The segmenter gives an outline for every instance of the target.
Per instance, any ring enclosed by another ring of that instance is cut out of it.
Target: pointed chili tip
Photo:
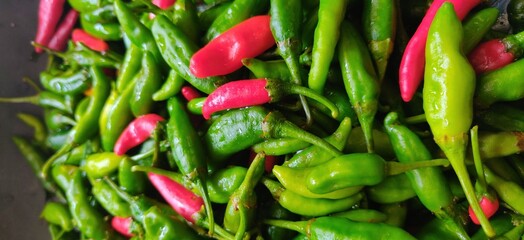
[[[122,235],[130,238],[134,236],[135,235],[131,233],[131,230],[130,230],[133,219],[130,217],[125,217],[127,218],[121,217],[116,216],[111,219],[111,224],[112,228]]]
[[[142,143],[149,138],[159,122],[165,120],[162,116],[155,114],[147,114],[139,117],[132,121],[121,134],[115,144],[113,150],[116,155],[122,155],[132,148],[137,146]]]
[[[93,36],[81,29],[74,29],[72,33],[72,41],[75,43],[79,42],[85,45],[89,48],[95,51],[104,52],[108,50],[109,50],[109,46],[104,40],[97,38]]]

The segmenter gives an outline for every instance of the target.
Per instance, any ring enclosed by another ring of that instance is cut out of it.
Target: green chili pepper
[[[514,219],[514,215],[512,214],[495,214],[490,220],[491,223],[494,229],[497,233],[497,235],[501,235],[506,232],[510,230],[514,227],[513,222],[517,219]],[[487,237],[482,229],[479,230],[471,236],[471,240],[488,240],[488,237]]]
[[[208,29],[218,16],[222,14],[225,10],[229,8],[229,6],[233,3],[230,1],[223,1],[210,7],[203,11],[198,14],[199,25],[204,29]]]
[[[347,210],[363,198],[363,193],[358,193],[346,198],[338,199],[312,198],[305,197],[288,190],[283,187],[277,182],[264,178],[263,177],[262,182],[268,189],[271,193],[273,197],[283,207],[294,213],[305,216],[320,216],[336,212]]]
[[[87,97],[85,97],[78,103],[74,111],[74,116],[73,120],[76,121],[78,121],[86,112],[89,105],[90,99]]]
[[[84,30],[91,35],[102,40],[115,41],[122,39],[122,29],[120,25],[116,22],[99,22],[97,21],[93,22],[86,19],[85,14],[80,14],[80,22],[83,29]]]
[[[147,27],[143,25],[140,21],[133,13],[125,4],[122,0],[114,0],[115,12],[120,23],[123,31],[132,43],[139,47],[139,48],[145,52],[149,52],[153,55],[157,62],[162,65],[164,61],[151,32]]]
[[[134,195],[145,192],[147,187],[146,183],[147,178],[143,173],[131,171],[133,166],[137,165],[135,162],[128,158],[125,158],[121,160],[118,170],[118,181],[122,189],[132,195]]]
[[[508,156],[516,153],[520,153],[524,148],[524,132],[501,132],[493,133],[487,132],[483,132],[479,134],[479,140],[480,154],[482,159],[494,158],[499,157]]]
[[[350,101],[356,113],[363,130],[368,152],[374,152],[374,143],[372,131],[374,118],[378,107],[379,87],[378,81],[371,58],[362,39],[359,35],[357,30],[348,22],[343,22],[341,26],[341,35],[339,43],[339,60],[341,69],[343,73],[344,83]]]
[[[367,194],[368,198],[374,202],[384,204],[388,203],[392,203],[404,201],[416,196],[416,194],[406,174],[395,175],[386,177],[382,182],[376,185],[372,186],[367,189]]]
[[[495,189],[499,198],[503,200],[507,204],[514,210],[520,214],[524,214],[524,204],[521,200],[524,196],[524,189],[517,184],[513,182],[507,181],[496,175],[490,169],[485,166],[484,169],[484,173],[488,184]]]
[[[384,222],[384,223],[392,226],[401,227],[403,226],[406,220],[408,210],[407,205],[405,202],[399,202],[397,203],[385,204],[381,204],[379,210],[387,215],[387,219]]]
[[[318,22],[318,14],[319,12],[318,7],[318,3],[317,6],[312,8],[304,7],[303,9],[307,11],[305,21],[303,24],[303,27],[301,37],[301,42],[302,44],[301,49],[306,53],[310,53],[312,50],[314,43],[314,38],[315,32]],[[307,55],[301,55],[301,63],[304,63],[302,57],[307,56],[309,56],[309,54],[305,54]],[[309,64],[307,65],[311,66],[311,62],[309,61],[308,60]],[[304,1],[303,5],[308,5]]]
[[[70,63],[76,63],[82,66],[91,66],[113,68],[119,68],[122,60],[121,57],[113,53],[106,52],[102,54],[91,49],[85,46],[81,43],[76,43],[75,49],[71,49],[62,55],[65,60]]]
[[[491,169],[493,173],[499,176],[508,181],[514,182],[515,183],[519,185],[523,185],[524,184],[523,180],[512,166],[503,158],[494,158],[496,159],[491,159],[483,161],[484,164]]]
[[[29,114],[21,113],[17,113],[17,117],[27,125],[33,128],[34,132],[33,134],[33,138],[37,143],[44,144],[47,133],[46,129],[43,123],[36,116]]]
[[[154,101],[152,98],[153,94],[161,87],[161,74],[160,70],[155,62],[153,55],[145,51],[142,61],[142,66],[141,70],[137,73],[136,78],[134,85],[134,90],[131,95],[129,104],[132,112],[136,118],[137,117],[149,113],[153,107]]]
[[[270,201],[270,202],[260,208],[263,212],[262,214],[265,218],[283,220],[298,220],[299,216],[282,207],[278,202],[274,201]],[[262,231],[263,237],[268,239],[281,240],[285,240],[293,238],[296,234],[296,232],[290,230],[277,227],[269,225],[265,225]]]
[[[314,43],[312,53],[312,62],[308,82],[308,86],[312,89],[322,94],[327,76],[329,67],[335,52],[335,47],[339,37],[339,31],[341,23],[345,15],[348,0],[339,0],[335,1],[325,0],[321,0],[318,11],[318,23],[315,30],[314,39]]]
[[[55,75],[45,71],[40,74],[40,81],[42,85],[46,90],[60,94],[78,94],[84,92],[89,86],[89,73],[84,69],[75,70],[69,71],[59,75]]]
[[[207,184],[209,195],[212,202],[221,203],[227,203],[235,190],[239,188],[245,177],[247,173],[247,169],[242,167],[236,166],[232,166],[220,169],[213,173],[208,179]]]
[[[279,156],[294,153],[310,146],[310,143],[300,140],[292,138],[280,138],[276,139],[269,139],[259,143],[253,145],[251,148],[254,152],[259,153],[263,152],[268,155],[275,156]]]
[[[63,204],[56,202],[47,202],[44,207],[39,217],[42,218],[51,224],[54,224],[61,227],[63,231],[71,231],[74,227],[71,215],[67,206]]]
[[[373,0],[367,0],[363,2],[363,15],[362,19],[363,25],[363,35],[366,40],[368,47],[377,69],[378,79],[381,83],[384,78],[389,57],[393,51],[396,30],[397,10],[394,1],[390,0],[383,0],[379,1]]]
[[[73,119],[67,114],[60,110],[56,109],[47,108],[45,109],[44,110],[44,118],[47,129],[51,132],[60,132],[62,131],[71,129],[72,127],[76,125],[76,121]]]
[[[172,19],[173,23],[181,29],[193,42],[197,43],[200,41],[202,33],[202,29],[199,24],[200,24],[197,13],[196,5],[190,0],[177,0],[173,6],[173,14]]]
[[[163,16],[157,16],[153,23],[152,30],[154,38],[164,58],[170,67],[178,73],[182,77],[197,89],[205,93],[210,93],[217,87],[226,82],[225,78],[220,77],[197,78],[189,72],[189,64],[191,56],[199,49],[197,45],[188,38],[182,31],[182,30],[175,25]]]
[[[63,164],[79,166],[83,164],[84,161],[86,160],[87,156],[97,151],[98,146],[97,145],[96,141],[90,140],[85,143],[79,146],[74,148],[69,152],[65,153],[57,158],[54,164],[54,165]]]
[[[107,212],[114,216],[123,217],[127,217],[131,216],[131,212],[129,204],[116,193],[106,182],[101,179],[92,179],[91,182],[92,188],[91,192],[97,201]]]
[[[488,31],[489,31],[496,21],[499,15],[499,10],[496,8],[485,8],[475,13],[470,17],[466,19],[463,23],[464,38],[463,49],[464,53],[468,54],[477,46]]]
[[[317,146],[311,146],[296,154],[282,165],[283,166],[294,168],[312,167],[323,163],[333,158],[331,154],[327,153],[321,148]],[[338,149],[342,151],[349,136],[351,132],[351,119],[345,118],[340,124],[337,130],[330,136],[324,139]]]
[[[514,107],[504,104],[494,104],[484,111],[477,115],[481,122],[487,125],[492,128],[499,130],[506,131],[517,131],[524,132],[524,111],[518,108]]]
[[[475,103],[480,107],[485,108],[496,102],[505,101],[511,101],[518,100],[524,97],[524,86],[521,80],[524,75],[523,66],[524,68],[524,59],[522,59],[507,65],[501,68],[485,74],[479,77],[477,87],[475,93]]]
[[[449,228],[449,224],[445,220],[437,218],[430,221],[423,226],[421,228],[416,234],[417,239],[424,240],[450,239],[463,239],[461,238],[457,238],[457,236],[453,229]],[[468,237],[464,239],[469,239]]]
[[[257,78],[263,78],[278,79],[287,82],[292,82],[292,78],[291,73],[288,67],[285,62],[286,61],[280,60],[264,61],[254,58],[247,58],[242,60],[243,65],[249,69],[253,74]]]
[[[87,157],[85,164],[82,168],[90,179],[96,179],[104,177],[109,175],[117,170],[121,162],[127,156],[119,156],[112,152],[102,152],[98,153],[92,154]]]
[[[115,143],[122,132],[131,121],[133,117],[129,103],[134,87],[134,81],[128,85],[120,95],[114,87],[110,95],[105,104],[99,119],[99,124],[102,147],[105,151],[112,151]]]
[[[219,163],[231,155],[265,139],[269,138],[290,137],[301,139],[310,143],[320,146],[334,156],[340,155],[340,152],[330,144],[310,133],[304,131],[297,126],[286,120],[278,112],[270,112],[259,106],[245,108],[232,110],[222,115],[212,123],[205,135],[204,140],[211,158],[215,163]]]
[[[68,2],[71,6],[71,7],[80,12],[85,12],[92,11],[98,8],[102,5],[102,1],[104,0],[68,0]]]
[[[348,95],[343,89],[337,88],[330,86],[326,86],[324,92],[324,96],[329,100],[335,104],[338,108],[339,114],[336,120],[341,121],[346,117],[351,118],[353,126],[354,125],[358,124],[357,116],[353,108],[348,100]],[[322,105],[315,101],[311,101],[311,105],[316,109],[329,116],[331,111],[326,107]]]
[[[97,22],[106,23],[113,22],[117,20],[117,18],[113,4],[108,4],[103,6],[102,6],[88,12],[84,12],[81,14],[83,19],[89,22]]]
[[[207,30],[205,37],[206,42],[210,41],[220,34],[224,32],[235,25],[252,16],[265,12],[266,7],[268,4],[268,0],[235,0],[224,10],[215,19],[212,23]]]
[[[162,101],[174,96],[179,93],[181,89],[185,82],[185,79],[183,78],[179,75],[174,70],[170,70],[168,77],[158,91],[155,92],[152,97],[154,101]]]
[[[97,239],[110,239],[113,237],[114,233],[112,229],[106,221],[101,212],[100,212],[90,204],[89,199],[88,192],[83,184],[84,180],[82,176],[82,172],[76,167],[68,165],[60,165],[53,168],[52,172],[53,178],[65,193],[69,206],[70,211],[76,225],[85,237]]]
[[[131,44],[126,51],[123,61],[116,80],[116,87],[119,92],[123,92],[125,89],[132,81],[139,70],[143,60],[142,61],[143,54],[142,50],[134,44]]]
[[[379,211],[371,209],[354,209],[356,210],[351,210],[343,212],[333,214],[330,216],[337,217],[341,217],[346,218],[352,221],[359,222],[378,223],[383,222],[388,218],[387,215]]]
[[[176,98],[170,98],[167,105],[170,118],[166,126],[167,134],[170,144],[172,156],[182,174],[193,182],[200,192],[203,199],[209,224],[209,228],[212,233],[214,227],[214,220],[212,207],[206,185],[207,173],[206,156],[204,151],[204,147],[196,131],[192,126],[191,121],[180,100]]]
[[[70,136],[71,130],[69,129],[57,132],[49,132],[46,138],[45,145],[52,150],[57,151],[59,151],[65,145],[66,145],[68,140]]]
[[[491,237],[495,234],[488,221],[481,209],[464,163],[468,139],[467,134],[471,126],[473,114],[473,96],[475,89],[475,74],[467,59],[462,53],[462,25],[455,12],[452,3],[444,3],[437,12],[429,29],[426,50],[426,61],[423,94],[424,103],[423,107],[435,141],[444,152],[458,177],[468,200],[486,233]]]
[[[235,233],[236,239],[242,239],[246,231],[253,227],[255,217],[257,200],[257,196],[254,189],[264,172],[265,154],[257,154],[250,166],[242,183],[236,191],[231,196],[226,207],[224,219],[224,226],[226,230]]]
[[[190,228],[183,222],[179,222],[174,220],[168,216],[164,215],[158,207],[154,206],[147,210],[144,214],[143,219],[143,223],[145,231],[145,239],[156,239],[160,240],[163,239],[167,240],[172,239],[203,239],[199,235]]]
[[[314,218],[308,221],[304,221],[294,222],[282,220],[269,220],[263,221],[267,224],[281,227],[297,231],[303,234],[306,234],[309,239],[346,239],[361,238],[365,235],[365,239],[416,239],[407,232],[400,228],[395,227],[382,223],[375,223],[355,222],[345,218],[339,217],[320,217],[318,218]]]
[[[7,98],[0,98],[0,103],[29,103],[43,107],[54,108],[61,110],[67,113],[73,113],[74,106],[70,100],[69,102],[69,95],[62,95],[58,94],[48,91],[42,91],[37,94],[32,96],[25,97]]]
[[[49,232],[52,240],[75,240],[80,238],[78,232],[74,231],[65,232],[63,229],[58,226],[53,224],[49,224],[48,227]]]

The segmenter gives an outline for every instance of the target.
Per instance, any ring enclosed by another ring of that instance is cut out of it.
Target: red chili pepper
[[[187,101],[191,101],[192,99],[199,98],[202,96],[200,92],[194,88],[190,86],[184,86],[183,88],[182,86],[181,92],[184,97]]]
[[[120,217],[114,216],[111,220],[111,224],[112,228],[122,235],[130,238],[134,236],[135,235],[131,233],[130,228],[131,225],[133,220],[132,217]]]
[[[35,39],[35,43],[37,43],[43,46],[48,46],[48,45],[52,38],[63,11],[65,0],[40,0],[39,4],[38,15],[38,22],[37,31]],[[43,50],[41,48],[35,47],[35,51],[40,54]]]
[[[252,58],[257,56],[273,46],[275,43],[270,27],[270,16],[266,15],[262,15],[250,18],[234,26],[211,41],[205,46],[194,54],[190,61],[190,70],[193,75],[200,78],[229,74],[239,69],[243,66],[241,60],[245,58]]]
[[[434,0],[414,34],[406,46],[400,65],[399,72],[399,85],[402,98],[405,102],[409,102],[411,100],[422,80],[424,72],[425,60],[425,50],[427,37],[429,28],[437,11],[444,2],[451,2],[453,5],[459,19],[463,19],[467,15],[470,10],[481,2],[481,0]]]
[[[75,43],[79,42],[85,45],[89,48],[95,51],[104,52],[108,50],[109,46],[105,41],[95,37],[89,34],[83,30],[81,29],[74,29],[72,33],[72,41]]]
[[[61,24],[58,27],[54,35],[50,41],[48,45],[49,48],[56,51],[64,51],[70,38],[74,27],[77,21],[79,14],[76,10],[72,9],[66,14]]]
[[[488,219],[496,213],[499,207],[499,202],[497,198],[494,198],[493,201],[489,198],[485,196],[484,195],[480,201],[480,205],[485,215]],[[480,223],[477,217],[474,212],[470,205],[469,210],[469,215],[472,220],[475,224],[480,225]]]
[[[160,8],[164,10],[169,8],[174,5],[175,1],[176,0],[153,0],[152,3]]]
[[[190,222],[194,223],[200,220],[202,211],[204,210],[204,202],[202,198],[186,188],[182,185],[176,182],[165,176],[160,175],[152,173],[148,173],[149,180],[152,184],[158,191],[166,201],[175,211],[183,217]]]
[[[122,155],[126,153],[130,149],[137,146],[142,143],[149,138],[159,122],[164,120],[164,118],[156,114],[147,114],[137,118],[131,122],[121,134],[115,144],[113,151],[118,155]]]
[[[478,75],[485,72],[492,71],[507,65],[522,56],[524,51],[524,32],[520,32],[515,34],[507,36],[501,39],[494,39],[486,42],[479,45],[472,51],[468,57],[470,62]]]
[[[208,120],[214,112],[223,110],[263,104],[276,101],[289,94],[299,94],[313,99],[328,107],[332,112],[333,117],[336,118],[338,114],[338,108],[329,100],[323,96],[308,88],[294,84],[271,79],[250,79],[248,80],[240,80],[227,83],[214,90],[206,99],[203,105],[202,110],[203,117]]]

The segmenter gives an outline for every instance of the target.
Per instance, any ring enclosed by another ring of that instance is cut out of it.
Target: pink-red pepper
[[[480,206],[485,215],[488,219],[496,213],[499,207],[499,202],[497,198],[496,197],[492,199],[489,198],[485,196],[483,196],[480,201]],[[469,211],[469,215],[471,219],[475,224],[480,225],[480,223],[471,206],[470,206],[468,210]]]
[[[152,0],[152,3],[157,6],[161,9],[164,10],[169,8],[174,5],[175,1],[176,0]]]
[[[228,109],[259,105],[272,102],[277,101],[286,95],[292,94],[299,94],[316,100],[330,109],[334,118],[336,118],[338,114],[338,108],[329,100],[323,96],[318,94],[309,88],[273,79],[251,79],[247,80],[241,80],[230,82],[220,86],[207,97],[203,105],[202,110],[203,117],[208,120],[214,112]]]
[[[454,6],[455,11],[460,20],[462,19],[467,15],[470,10],[481,2],[481,0],[434,0],[414,34],[408,43],[403,54],[399,69],[399,83],[401,96],[404,101],[408,102],[411,100],[422,80],[424,72],[425,60],[425,50],[427,37],[429,28],[437,11],[444,2],[451,2]]]
[[[76,10],[72,9],[66,14],[63,20],[57,28],[55,32],[48,45],[49,48],[56,51],[62,51],[66,49],[67,43],[71,37],[72,32],[75,25],[77,21],[79,14]]]
[[[142,143],[149,138],[159,122],[164,120],[164,118],[156,114],[147,114],[139,117],[132,121],[121,134],[114,146],[113,152],[118,155],[122,155],[126,153],[130,149],[137,146]]]
[[[134,234],[130,232],[131,225],[133,220],[132,217],[121,217],[114,216],[111,220],[111,225],[114,230],[126,237],[130,238],[134,236]]]
[[[74,29],[72,33],[72,40],[75,44],[79,42],[85,45],[89,48],[95,51],[104,52],[108,50],[109,49],[109,45],[103,40],[95,37],[89,34],[83,30],[81,29]]]
[[[191,58],[190,63],[190,70],[193,75],[199,78],[222,75],[226,75],[240,69],[243,65],[241,60],[245,58],[252,58],[257,56],[276,44],[270,29],[270,16],[266,15],[260,15],[248,19],[234,26],[211,41],[205,46],[194,54]]]
[[[34,42],[42,46],[47,46],[51,40],[55,32],[56,27],[61,17],[63,11],[65,0],[40,0],[39,4],[38,15],[38,23],[36,36]],[[41,48],[35,47],[35,51],[40,54],[43,50]]]
[[[198,98],[202,97],[202,94],[197,90],[193,87],[189,86],[184,86],[183,88],[182,86],[181,92],[184,97],[187,101],[190,101],[196,98]]]
[[[468,59],[478,75],[479,74],[495,70],[503,67],[524,55],[524,32],[520,32],[515,34],[507,36],[501,39],[494,39],[483,43],[479,45],[469,54]]]
[[[202,198],[180,184],[176,182],[165,176],[152,173],[148,173],[148,177],[153,186],[157,189],[160,194],[173,209],[185,219],[191,223],[195,223],[202,219],[202,215],[201,215],[204,211],[204,202]]]

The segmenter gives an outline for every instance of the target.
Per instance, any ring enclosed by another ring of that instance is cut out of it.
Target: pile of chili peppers
[[[43,118],[20,112],[19,119],[34,129],[34,136],[16,136],[12,139],[48,193],[41,218],[47,222],[52,239],[446,239],[522,239],[524,231],[524,158],[519,154],[524,148],[524,60],[518,60],[524,53],[524,1],[512,0],[507,7],[509,26],[503,29],[493,27],[501,15],[498,1],[464,0],[363,0],[359,1],[337,0],[39,0],[37,35],[33,44],[37,53],[50,58],[35,87],[37,94],[28,97],[0,98],[0,102],[32,103],[43,107]]]

